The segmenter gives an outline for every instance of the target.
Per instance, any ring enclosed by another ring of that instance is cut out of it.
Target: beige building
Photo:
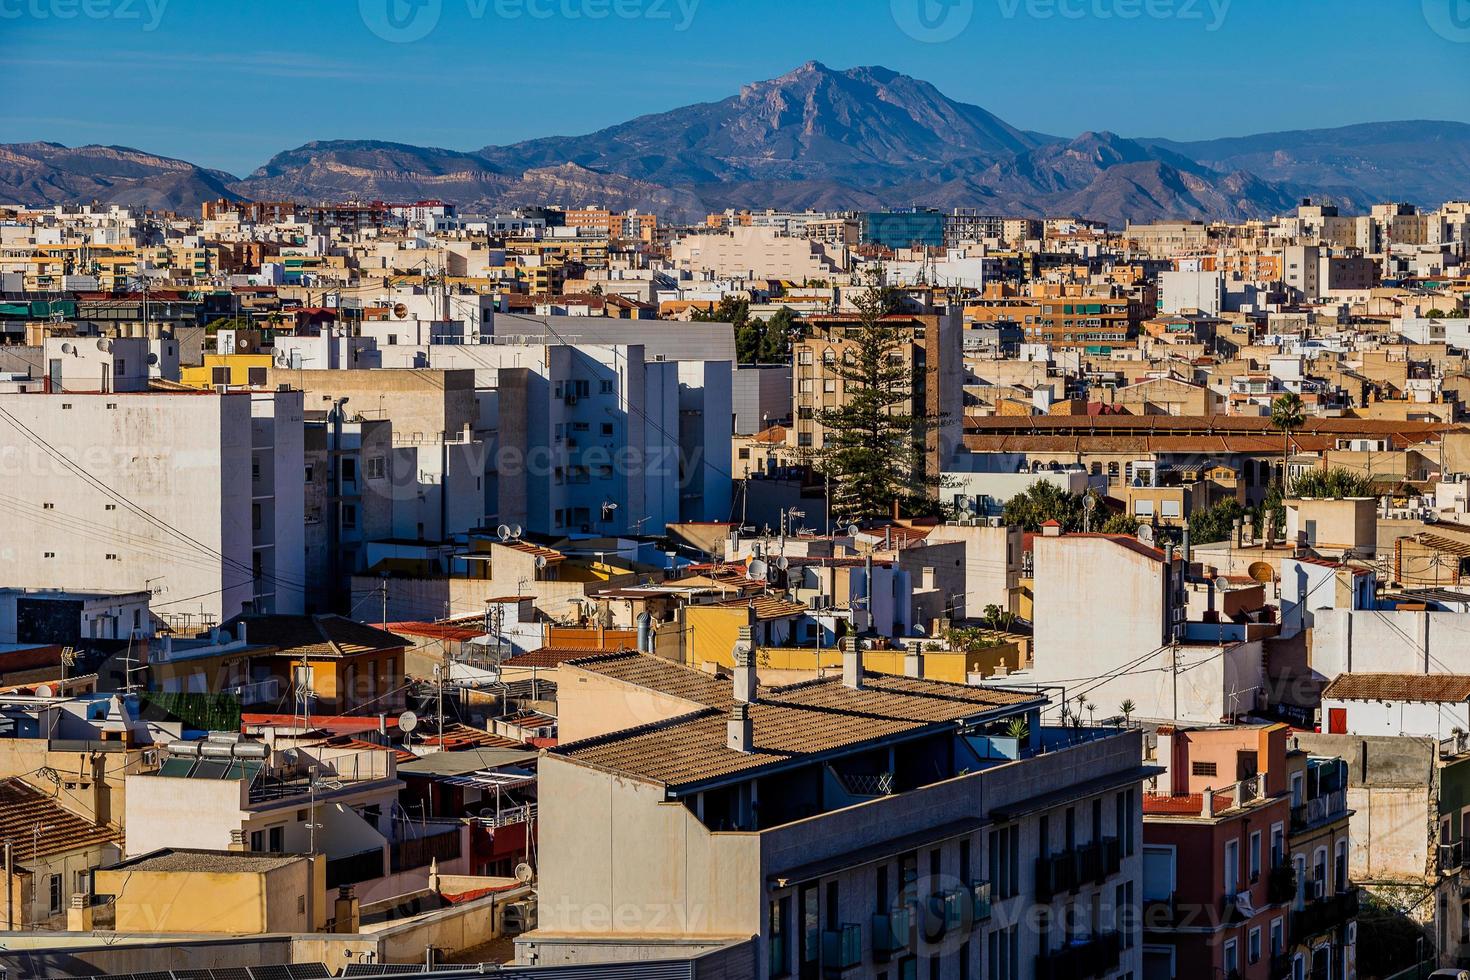
[[[316,856],[179,849],[164,849],[139,856],[96,872],[94,889],[99,898],[111,898],[115,932],[123,934],[191,933],[249,935],[269,933],[310,933],[322,931],[330,917],[325,894],[325,857]]]
[[[541,759],[539,927],[516,941],[519,963],[589,963],[693,955],[754,942],[755,976],[903,976],[925,961],[940,980],[1005,974],[1014,963],[1107,976],[1142,968],[1136,923],[1116,915],[1119,906],[1136,900],[1141,864],[1140,780],[1154,771],[1141,767],[1139,734],[1111,729],[1064,732],[1040,726],[1041,694],[874,675],[864,670],[861,653],[848,649],[839,675],[784,687],[760,687],[748,645],[741,647],[731,681],[640,654],[613,654],[563,667],[563,725],[573,724],[581,741],[564,742]],[[1020,925],[1018,916],[1039,904],[1075,926],[1069,943]],[[1039,853],[1048,869],[1086,867],[1086,874],[1041,874],[1036,863]]]
[[[671,246],[671,260],[676,269],[695,273],[707,272],[719,277],[762,279],[783,279],[803,283],[811,279],[828,279],[845,272],[848,260],[846,246],[841,243],[781,235],[775,229],[755,227],[733,227],[729,231],[692,234],[678,240]]]

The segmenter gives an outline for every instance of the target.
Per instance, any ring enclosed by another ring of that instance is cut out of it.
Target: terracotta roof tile
[[[120,833],[107,825],[98,826],[71,812],[35,788],[17,778],[0,781],[0,842],[11,842],[17,862],[26,862],[119,841]]]
[[[1358,700],[1387,700],[1460,703],[1470,701],[1470,675],[1381,673],[1343,673],[1332,681],[1322,693],[1323,699]]]

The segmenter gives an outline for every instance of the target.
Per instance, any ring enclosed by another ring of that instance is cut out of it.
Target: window
[[[384,456],[374,456],[367,459],[365,465],[365,474],[368,479],[380,479],[384,477],[386,473],[386,461]]]
[[[250,850],[253,852],[262,852],[265,850],[264,835],[262,831],[252,831],[250,837]]]
[[[350,483],[356,482],[357,476],[357,467],[356,460],[349,458],[343,458],[341,461],[341,478],[343,482]]]
[[[259,531],[262,527],[262,510],[260,504],[254,502],[251,506],[252,530]]]
[[[1335,845],[1334,866],[1334,877],[1333,886],[1336,893],[1344,893],[1348,887],[1347,843],[1346,839],[1339,839]]]
[[[600,381],[600,393],[605,395],[614,393],[615,389],[614,382],[608,379],[604,379]]]
[[[1175,849],[1171,846],[1150,846],[1146,844],[1143,848],[1143,901],[1148,902],[1167,902],[1172,900],[1175,888]]]
[[[1271,864],[1272,868],[1281,866],[1285,861],[1284,842],[1284,831],[1282,823],[1274,823],[1271,828]]]
[[[1248,938],[1248,963],[1255,964],[1259,962],[1262,954],[1261,943],[1261,931],[1259,927],[1255,927],[1250,930]]]
[[[1217,764],[1213,762],[1196,761],[1191,763],[1191,775],[1212,777],[1217,775]]]
[[[1239,840],[1227,840],[1224,845],[1224,884],[1227,894],[1233,895],[1239,891],[1240,883]]]
[[[1138,499],[1134,501],[1134,515],[1140,517],[1152,517],[1155,511],[1154,500]]]
[[[62,912],[62,880],[60,875],[53,874],[48,877],[49,901],[49,910],[52,915]]]
[[[1019,893],[1021,856],[1019,828],[1014,825],[991,831],[988,838],[989,872],[996,898],[1001,899],[1009,898]]]
[[[1223,963],[1224,972],[1227,977],[1238,972],[1239,965],[1238,948],[1237,940],[1232,939],[1226,941],[1224,946]]]
[[[342,527],[345,529],[356,529],[357,525],[357,509],[356,505],[350,504],[344,504],[342,510]]]
[[[269,843],[269,849],[271,853],[283,853],[285,849],[284,840],[284,825],[277,825],[268,829]]]
[[[1262,835],[1258,830],[1250,834],[1249,840],[1248,867],[1249,882],[1254,883],[1260,879],[1262,859],[1261,853],[1262,847]]]
[[[768,912],[768,935],[770,954],[769,974],[773,977],[781,977],[789,975],[791,971],[791,961],[788,943],[788,925],[791,901],[790,896],[784,896],[769,903]]]
[[[1284,918],[1275,918],[1270,925],[1270,952],[1273,957],[1278,955],[1283,951],[1284,945]]]
[[[751,453],[749,447],[743,447],[738,450],[738,458],[742,460],[749,460]]]

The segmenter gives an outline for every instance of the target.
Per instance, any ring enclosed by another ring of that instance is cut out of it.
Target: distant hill
[[[278,154],[245,178],[119,147],[65,147],[47,142],[0,146],[0,202],[39,204],[94,200],[190,209],[209,198],[328,200],[443,198],[470,212],[537,203],[646,209],[686,221],[726,207],[872,209],[894,206],[974,207],[1012,214],[1070,214],[1110,221],[1198,218],[1238,220],[1287,212],[1305,195],[1357,209],[1377,201],[1404,200],[1428,206],[1470,194],[1470,125],[1445,122],[1394,122],[1193,142],[1125,138],[1109,132],[1087,132],[1069,141],[1017,128],[979,107],[950,99],[926,82],[877,66],[836,70],[811,61],[778,78],[747,85],[727,99],[644,116],[583,136],[553,137],[463,151],[366,140],[312,142]]]

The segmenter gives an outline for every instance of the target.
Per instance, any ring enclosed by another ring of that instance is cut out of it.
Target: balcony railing
[[[391,869],[393,873],[425,867],[436,861],[443,863],[461,857],[461,826],[456,824],[437,833],[401,840],[393,843],[391,851]]]
[[[1281,865],[1270,869],[1268,873],[1267,890],[1268,901],[1272,904],[1281,904],[1293,901],[1296,895],[1296,876],[1293,868],[1288,865]]]
[[[1068,944],[1057,950],[1042,953],[1037,957],[1036,980],[1073,980],[1101,976],[1117,968],[1121,957],[1121,935],[1115,932],[1103,934],[1084,940]]]
[[[1101,884],[1121,870],[1121,845],[1117,838],[1104,838],[1075,848],[1039,858],[1037,864],[1037,897],[1044,902],[1060,894],[1076,891],[1087,883]]]
[[[873,947],[875,954],[882,956],[890,956],[908,949],[910,944],[911,914],[907,907],[897,907],[884,914],[875,914],[872,919]]]
[[[824,971],[837,972],[853,968],[862,963],[862,933],[861,926],[857,924],[843,924],[838,929],[824,930],[822,934],[822,963]]]
[[[1360,902],[1358,888],[1349,889],[1306,904],[1303,908],[1292,913],[1291,927],[1293,942],[1302,943],[1313,937],[1333,930],[1345,924],[1358,915]]]
[[[978,924],[989,920],[992,913],[991,883],[987,881],[976,881],[970,883],[969,890],[971,901],[971,916],[973,924]]]
[[[327,860],[325,874],[326,887],[330,889],[372,880],[383,877],[384,871],[383,851],[380,847],[354,854]]]

